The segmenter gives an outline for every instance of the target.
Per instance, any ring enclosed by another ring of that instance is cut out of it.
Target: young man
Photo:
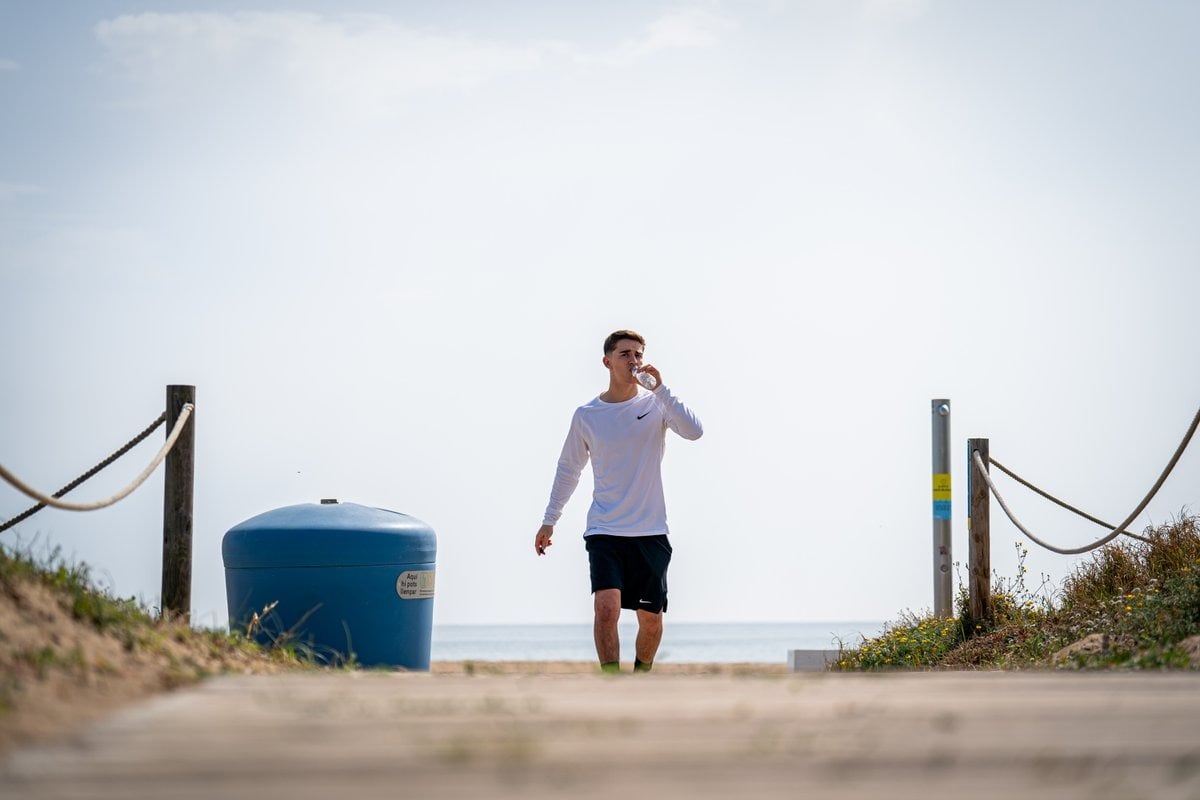
[[[667,568],[671,557],[661,472],[667,430],[693,441],[704,433],[699,419],[664,385],[661,373],[652,365],[643,363],[645,339],[633,330],[618,330],[605,338],[603,363],[609,374],[609,389],[575,411],[559,462],[543,523],[534,538],[537,555],[545,555],[563,508],[578,484],[583,466],[591,459],[595,487],[584,534],[589,560],[594,606],[594,639],[602,671],[619,672],[618,620],[622,608],[635,609],[638,622],[634,670],[650,670],[662,636],[662,615],[667,607]],[[637,380],[640,372],[653,378],[650,391]]]

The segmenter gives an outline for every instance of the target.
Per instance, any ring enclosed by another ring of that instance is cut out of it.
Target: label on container
[[[426,599],[434,597],[435,579],[435,570],[413,570],[401,573],[396,582],[396,590],[399,597],[403,599]]]

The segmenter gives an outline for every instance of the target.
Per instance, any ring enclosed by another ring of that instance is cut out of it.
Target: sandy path
[[[0,764],[0,798],[267,798],[390,797],[606,798],[613,797],[825,797],[1200,798],[1200,674],[908,673],[885,675],[798,674],[722,668],[664,670],[647,675],[601,676],[580,665],[482,665],[443,667],[431,674],[376,673],[226,677],[151,701],[112,716],[64,743],[13,751]]]

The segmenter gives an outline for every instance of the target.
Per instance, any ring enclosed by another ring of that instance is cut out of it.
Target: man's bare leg
[[[663,617],[661,612],[654,613],[638,609],[637,616],[639,626],[636,642],[636,660],[648,670],[656,655],[663,633]]]
[[[620,589],[606,589],[594,592],[594,637],[598,658],[602,668],[606,665],[619,664],[620,652],[618,625],[620,614]]]

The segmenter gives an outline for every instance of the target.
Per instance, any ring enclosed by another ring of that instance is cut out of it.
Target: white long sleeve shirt
[[[584,535],[605,534],[624,536],[669,534],[661,473],[661,467],[668,428],[688,440],[699,439],[703,432],[702,425],[694,413],[671,393],[664,384],[652,391],[639,386],[637,396],[623,402],[609,403],[595,398],[575,411],[560,457],[543,524],[555,525],[578,483],[583,467],[591,460],[595,488]]]

